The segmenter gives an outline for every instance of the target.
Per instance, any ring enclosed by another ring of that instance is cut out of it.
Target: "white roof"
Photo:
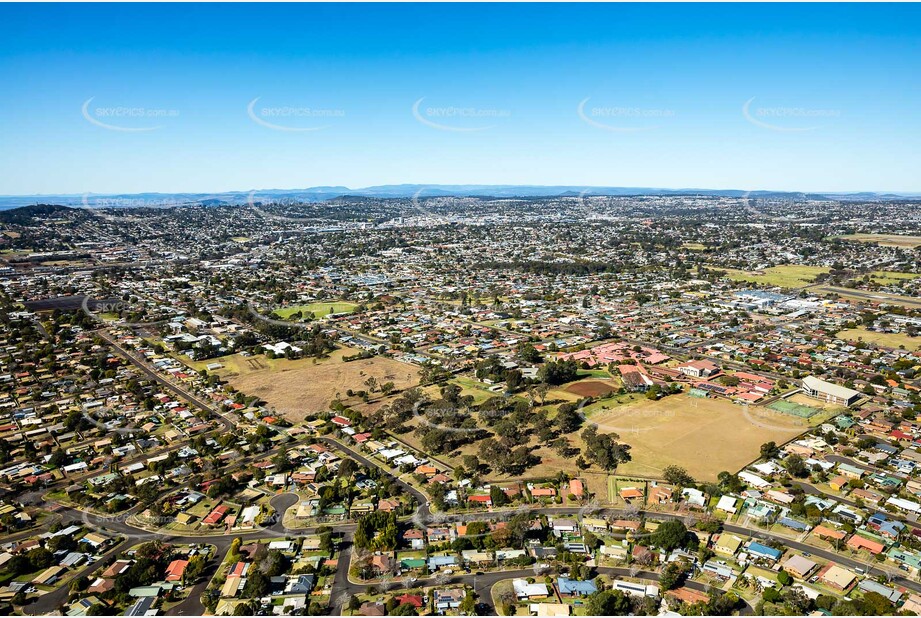
[[[513,587],[515,592],[518,597],[545,596],[549,594],[546,584],[540,583],[529,584],[526,579],[515,579],[513,582]]]
[[[921,510],[921,505],[915,502],[895,497],[891,497],[887,500],[887,504],[890,504],[904,510],[915,512]]]
[[[812,390],[831,395],[841,399],[849,399],[855,396],[860,396],[861,392],[821,380],[812,376],[806,376],[802,381],[804,386]]]
[[[739,478],[749,484],[759,488],[769,487],[771,483],[760,477],[754,474],[747,472],[743,471],[738,474]]]
[[[716,509],[721,510],[726,512],[735,513],[736,509],[735,507],[737,499],[731,496],[722,496],[717,504]]]

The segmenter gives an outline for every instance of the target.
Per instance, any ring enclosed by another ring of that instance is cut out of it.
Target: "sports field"
[[[755,272],[717,267],[712,268],[726,271],[728,277],[734,280],[786,288],[798,288],[814,282],[816,276],[829,272],[828,268],[823,267],[799,265],[782,265]]]
[[[598,425],[599,431],[619,433],[623,442],[631,445],[632,461],[619,467],[617,473],[657,477],[665,466],[673,464],[685,467],[697,480],[714,480],[721,470],[735,471],[758,457],[760,445],[769,441],[783,443],[806,430],[810,426],[806,420],[760,407],[736,405],[726,400],[694,398],[684,395],[674,395],[658,401],[643,399],[612,409],[590,413],[588,420]]]
[[[921,337],[910,337],[906,334],[902,333],[884,333],[872,331],[862,328],[856,328],[839,332],[837,338],[848,341],[853,340],[861,340],[866,342],[893,348],[899,348],[903,346],[907,350],[915,350],[921,348]]]
[[[845,235],[837,237],[846,240],[850,240],[860,242],[874,242],[884,246],[888,246],[908,248],[913,248],[921,245],[921,236],[915,236],[891,234],[859,233],[857,234]]]
[[[329,358],[316,360],[311,358],[297,360],[269,359],[262,355],[247,357],[236,355],[211,360],[204,363],[219,362],[225,366],[215,371],[232,386],[243,393],[260,397],[291,421],[296,422],[315,412],[327,410],[337,393],[348,403],[359,402],[357,398],[346,398],[346,390],[368,390],[365,381],[374,376],[379,384],[393,382],[397,390],[416,385],[419,380],[417,367],[390,359],[376,357],[343,363],[342,357],[357,354],[357,349],[343,348],[332,352]]]
[[[297,305],[285,307],[274,310],[274,313],[283,319],[286,319],[299,311],[306,315],[308,312],[313,314],[315,318],[321,318],[330,314],[347,313],[351,313],[356,309],[358,305],[354,303],[343,301],[333,301],[329,302],[318,302],[305,305]]]

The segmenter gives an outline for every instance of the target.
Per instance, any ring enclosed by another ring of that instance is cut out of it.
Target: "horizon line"
[[[833,190],[774,189],[741,189],[733,187],[684,187],[609,185],[516,183],[511,184],[451,183],[422,183],[405,182],[401,183],[375,184],[357,187],[351,187],[344,185],[313,185],[304,187],[212,190],[179,190],[173,191],[155,190],[119,191],[98,192],[94,191],[82,192],[12,193],[0,193],[0,198],[58,198],[121,196],[152,194],[157,195],[170,195],[185,194],[202,196],[228,194],[240,194],[279,191],[291,192],[324,189],[352,191],[365,191],[378,188],[416,187],[422,189],[454,188],[471,187],[512,189],[521,188],[559,189],[589,191],[594,189],[680,192],[733,191],[743,193],[794,193],[828,195],[852,195],[866,193],[881,195],[887,194],[908,197],[921,196],[921,190],[891,190],[869,189]],[[518,197],[528,197],[533,195],[522,194]]]

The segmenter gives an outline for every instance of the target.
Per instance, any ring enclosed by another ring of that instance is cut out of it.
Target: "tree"
[[[763,590],[762,594],[762,598],[767,602],[772,603],[776,603],[781,599],[781,595],[777,589],[773,587],[770,587]]]
[[[555,385],[563,384],[575,380],[578,376],[578,366],[576,362],[572,360],[560,360],[558,361],[551,361],[542,366],[538,373],[539,380],[548,384]]]
[[[783,464],[787,471],[793,476],[799,478],[803,478],[809,475],[809,469],[802,457],[795,454],[791,454],[784,459]]]
[[[505,377],[507,389],[510,393],[516,391],[523,385],[523,380],[521,371],[517,369],[512,369],[507,372]]]
[[[723,471],[719,473],[717,478],[719,487],[723,491],[734,493],[741,492],[744,486],[737,474],[731,473],[727,471]]]
[[[542,359],[541,355],[531,343],[524,343],[518,350],[518,354],[519,358],[528,363],[539,363]]]
[[[283,473],[291,469],[292,465],[288,456],[287,447],[283,445],[272,460],[276,471],[280,473]]]
[[[772,459],[778,456],[780,452],[779,448],[774,441],[770,441],[765,443],[761,445],[760,450],[760,454],[761,458],[767,460]]]
[[[473,592],[468,590],[464,598],[461,603],[460,608],[461,613],[468,615],[473,615],[474,613],[476,602],[475,597]]]
[[[588,597],[588,601],[586,605],[587,615],[596,616],[625,616],[630,614],[632,610],[631,602],[624,593],[618,590],[605,590],[594,593]]]
[[[501,487],[493,483],[490,488],[490,499],[493,507],[498,507],[506,505],[509,501],[508,497]]]
[[[630,461],[631,457],[629,451],[631,446],[617,442],[620,438],[616,433],[606,434],[598,434],[595,426],[590,426],[583,431],[581,436],[586,446],[586,454],[588,459],[607,471],[616,469],[619,464]]]
[[[659,586],[663,591],[671,590],[680,586],[687,572],[687,563],[679,560],[668,563],[663,569],[660,575]]]
[[[414,605],[410,603],[401,603],[388,612],[389,615],[396,616],[413,616],[417,615],[416,609]]]
[[[561,433],[570,433],[578,430],[582,423],[582,419],[578,413],[575,405],[571,403],[564,403],[559,406],[556,417],[554,420]]]
[[[479,458],[475,455],[469,454],[464,456],[462,460],[464,469],[471,474],[475,474],[478,472],[480,465]]]
[[[688,539],[688,531],[685,525],[679,520],[675,519],[671,519],[659,525],[657,529],[650,535],[650,542],[656,546],[667,551],[671,551],[677,548],[686,546]]]
[[[674,465],[669,465],[664,468],[662,473],[665,480],[674,485],[685,487],[693,486],[695,482],[685,468]]]

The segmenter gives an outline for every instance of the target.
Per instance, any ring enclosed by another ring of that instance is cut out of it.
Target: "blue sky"
[[[841,191],[921,191],[921,78],[921,5],[359,5],[4,5],[0,5],[4,34],[0,39],[0,194],[213,191],[339,185],[354,187],[397,183],[544,184]]]

